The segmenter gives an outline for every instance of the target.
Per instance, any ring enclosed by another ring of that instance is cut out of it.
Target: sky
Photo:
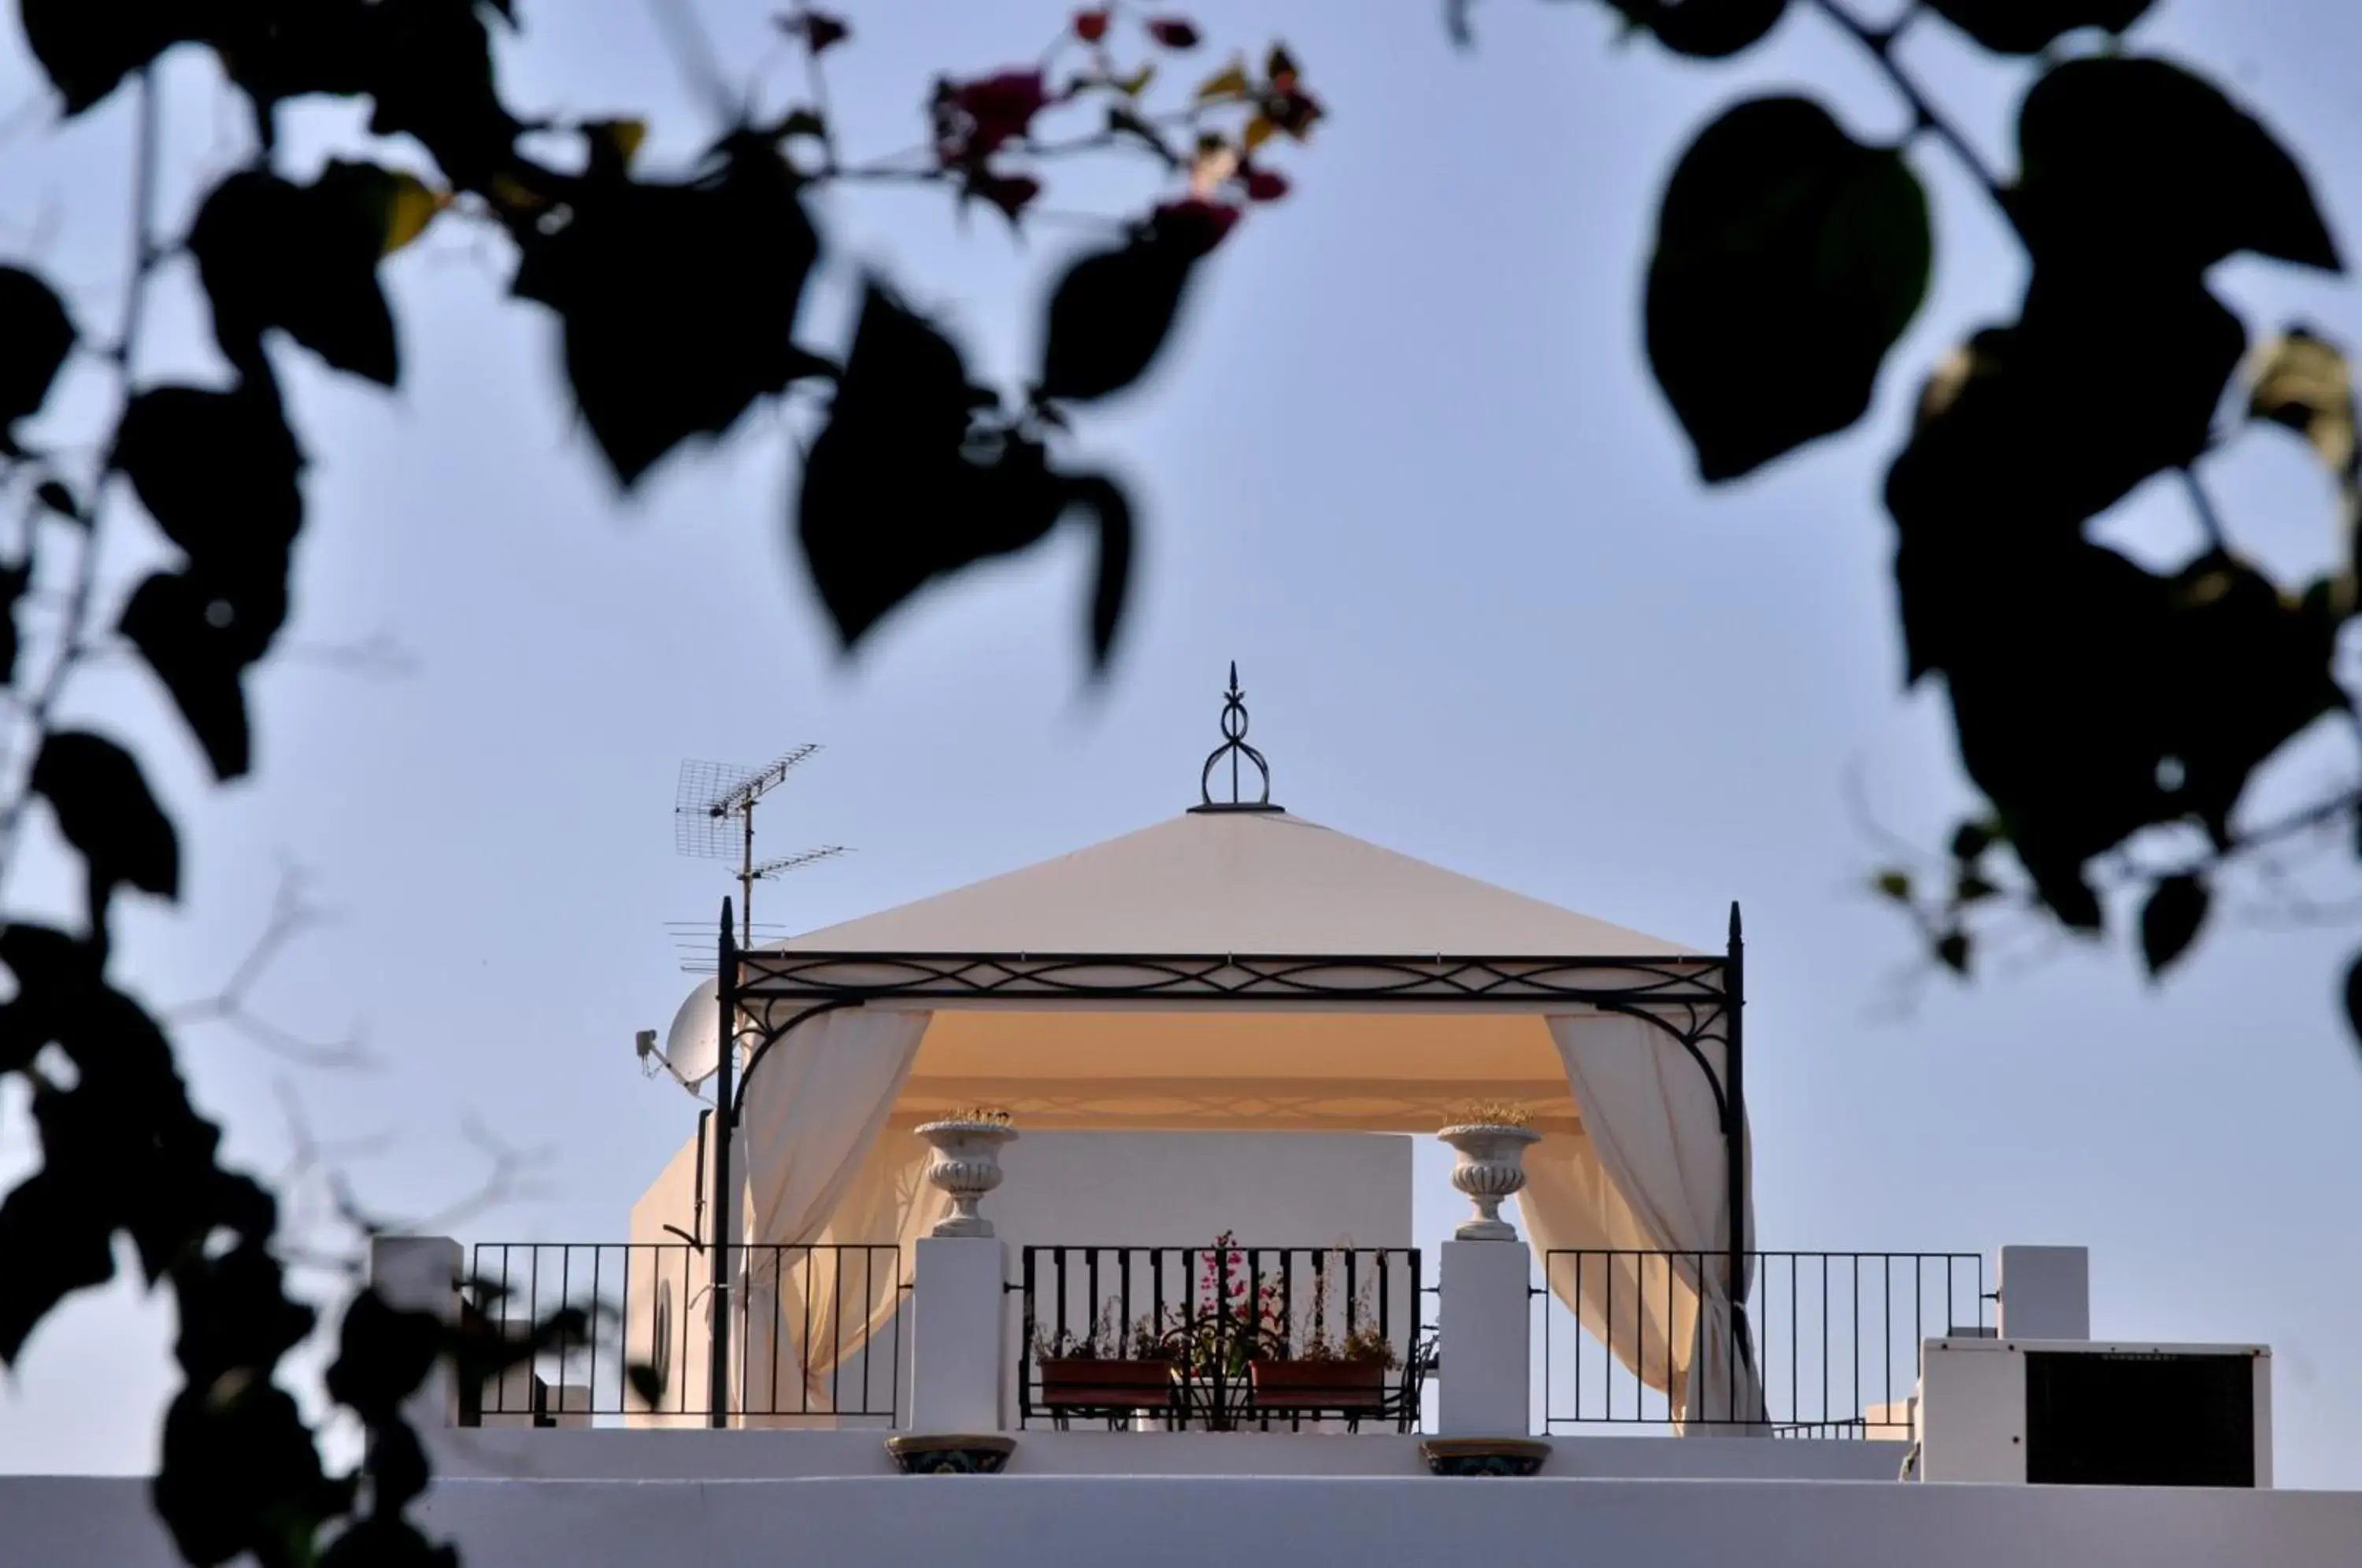
[[[675,856],[670,805],[682,758],[754,763],[800,741],[823,743],[763,824],[767,849],[840,842],[856,852],[763,891],[757,919],[805,930],[1145,826],[1190,804],[1233,658],[1283,804],[1321,823],[1622,925],[1711,948],[1739,899],[1749,941],[1748,1038],[1759,1242],[1766,1247],[1985,1251],[2015,1242],[2088,1244],[2100,1335],[2272,1344],[2279,1483],[2362,1486],[2362,1349],[2349,1325],[2362,1286],[2362,1067],[2335,1005],[2353,930],[2224,925],[2159,987],[2143,982],[2120,937],[1959,986],[1932,973],[1911,932],[1864,889],[1895,837],[1933,847],[1970,807],[1938,693],[1904,691],[1878,483],[1927,363],[2013,304],[2023,265],[1939,148],[1915,148],[1939,231],[1935,285],[1860,426],[1709,493],[1644,366],[1637,305],[1655,201],[1677,149],[1722,104],[1809,83],[1862,137],[1899,135],[1901,108],[1839,33],[1803,5],[1741,61],[1700,67],[1617,39],[1605,7],[1487,0],[1473,52],[1454,52],[1429,4],[1212,0],[1191,10],[1217,48],[1286,39],[1331,116],[1285,163],[1297,186],[1224,244],[1150,382],[1075,437],[1133,484],[1145,529],[1136,609],[1108,680],[1086,679],[1079,536],[965,578],[892,618],[855,660],[839,657],[792,551],[793,421],[764,414],[618,501],[565,401],[547,316],[504,302],[505,248],[449,223],[389,264],[407,372],[392,394],[331,377],[292,347],[281,354],[313,467],[289,650],[251,679],[257,774],[221,790],[137,669],[113,661],[76,690],[81,717],[130,735],[182,827],[187,902],[120,916],[125,977],[160,1006],[215,996],[251,950],[290,872],[331,916],[278,954],[247,999],[278,1029],[365,1046],[367,1065],[319,1066],[203,1021],[183,1032],[183,1066],[237,1162],[301,1176],[299,1225],[318,1225],[319,1172],[335,1167],[377,1214],[428,1217],[480,1190],[488,1165],[472,1127],[526,1156],[527,1187],[459,1227],[468,1240],[620,1240],[628,1205],[690,1129],[688,1101],[629,1055],[686,994],[668,922],[711,923],[729,886],[719,867]],[[1046,221],[1021,238],[929,192],[869,188],[824,200],[833,254],[807,330],[841,342],[859,268],[874,265],[953,325],[981,376],[1023,379],[1045,281],[1093,227]],[[0,1386],[0,1470],[141,1472],[171,1385],[169,1308],[122,1281],[55,1316]],[[2339,4],[2161,0],[2141,45],[2204,65],[2304,152],[2334,233],[2362,245],[2362,108],[2349,89],[2362,13]],[[0,48],[0,249],[33,257],[92,320],[111,320],[121,286],[128,118],[118,103],[56,133],[14,34]],[[716,126],[683,85],[643,0],[528,1],[502,61],[517,104],[647,116],[651,167],[686,160]],[[1064,6],[848,4],[856,38],[830,61],[841,136],[881,154],[917,141],[927,82],[1028,60],[1063,25]],[[2290,577],[2332,548],[2331,498],[2298,443],[2265,431],[2209,461],[2232,534]],[[1997,162],[2023,73],[1926,25],[1904,56]],[[2236,261],[2217,281],[2249,318],[2362,340],[2362,303],[2346,282]],[[241,156],[209,61],[169,70],[174,201]],[[201,306],[177,273],[160,304],[148,373],[213,373]],[[759,4],[696,6],[730,71],[790,81]],[[2190,536],[2170,491],[2152,485],[2102,524],[2106,536],[2162,559]],[[1047,204],[1071,212],[1138,208],[1151,187],[1122,166],[1055,177]],[[17,911],[70,904],[64,860],[37,854],[5,891]],[[2354,760],[2322,738],[2261,782],[2264,799],[2315,786]],[[1421,1157],[1420,1230],[1431,1244],[1456,1213],[1440,1150]],[[335,105],[301,113],[299,157],[352,144],[360,116]],[[24,1095],[0,1090],[0,1179],[30,1159]],[[108,576],[127,584],[164,547],[127,528]],[[104,378],[81,371],[63,412],[97,407]]]

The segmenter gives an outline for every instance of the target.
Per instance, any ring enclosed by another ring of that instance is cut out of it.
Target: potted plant
[[[1145,1316],[1124,1331],[1116,1322],[1116,1301],[1111,1297],[1086,1333],[1063,1331],[1035,1337],[1034,1353],[1041,1374],[1042,1404],[1049,1409],[1127,1411],[1168,1405],[1173,1393],[1177,1363],[1173,1348]]]
[[[1316,1275],[1309,1327],[1295,1343],[1275,1336],[1249,1367],[1254,1402],[1266,1408],[1323,1409],[1349,1412],[1379,1410],[1385,1403],[1388,1373],[1400,1365],[1399,1354],[1389,1338],[1377,1326],[1371,1282],[1364,1282],[1352,1315],[1358,1323],[1341,1335],[1330,1332],[1328,1325],[1329,1273],[1324,1269]]]

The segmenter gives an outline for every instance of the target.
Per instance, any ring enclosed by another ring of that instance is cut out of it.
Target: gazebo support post
[[[1730,909],[1725,971],[1727,1049],[1723,1105],[1727,1173],[1728,1292],[1731,1297],[1733,1351],[1752,1358],[1740,1313],[1745,1302],[1746,1256],[1751,1238],[1747,1234],[1747,1115],[1744,1096],[1742,1030],[1743,1010],[1743,943],[1739,903],[1734,899]]]
[[[736,1109],[734,1094],[735,1022],[738,980],[738,960],[731,901],[726,896],[722,904],[717,957],[718,1054],[715,1135],[713,1139],[711,1256],[712,1309],[709,1358],[709,1427],[720,1430],[727,1425],[729,1382],[730,1238],[734,1223],[730,1163]]]

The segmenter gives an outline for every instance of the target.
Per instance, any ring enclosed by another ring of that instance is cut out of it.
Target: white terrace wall
[[[2071,1564],[2081,1568],[2352,1568],[2362,1536],[2362,1494],[1690,1481],[1065,1477],[997,1476],[720,1482],[444,1481],[427,1497],[425,1526],[457,1540],[468,1563],[625,1568],[693,1561],[701,1568],[1037,1568],[1054,1562],[1122,1562],[1133,1568],[1200,1568],[1209,1561],[1374,1565],[1584,1563],[1590,1568],[1992,1568],[1996,1564]],[[177,1568],[138,1479],[0,1477],[0,1557],[12,1568]]]

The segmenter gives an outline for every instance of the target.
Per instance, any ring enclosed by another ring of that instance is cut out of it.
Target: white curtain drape
[[[1696,1061],[1660,1027],[1640,1018],[1604,1013],[1550,1017],[1548,1023],[1583,1119],[1583,1139],[1546,1139],[1529,1154],[1529,1186],[1519,1203],[1538,1249],[1638,1249],[1668,1254],[1661,1258],[1602,1256],[1559,1260],[1549,1279],[1551,1290],[1645,1384],[1666,1391],[1683,1430],[1749,1430],[1763,1416],[1762,1391],[1743,1320],[1735,1318],[1727,1251],[1730,1233],[1726,1143],[1713,1092]],[[1749,1157],[1743,1133],[1739,1158]]]
[[[911,1071],[932,1015],[855,1008],[809,1018],[772,1045],[747,1080],[734,1162],[742,1173],[739,1240],[753,1243],[741,1259],[737,1384],[755,1424],[770,1416],[833,1412],[843,1384],[839,1358],[859,1353],[897,1311],[897,1273],[881,1258],[860,1252],[773,1250],[897,1238],[902,1239],[906,1278],[909,1227],[935,1218],[922,1175],[927,1151],[907,1128],[889,1132],[889,1114]],[[868,1403],[845,1391],[846,1405]],[[867,1376],[866,1356],[855,1375]]]

